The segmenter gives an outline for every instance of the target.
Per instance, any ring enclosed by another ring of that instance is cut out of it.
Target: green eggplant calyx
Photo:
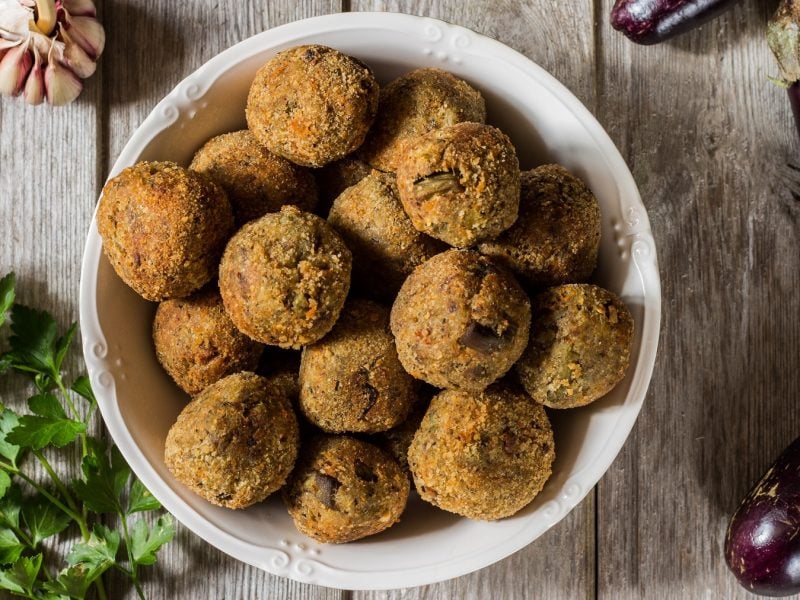
[[[800,79],[800,0],[782,0],[776,12],[767,25],[767,38],[768,44],[778,63],[780,72],[780,78],[783,84],[788,86]]]

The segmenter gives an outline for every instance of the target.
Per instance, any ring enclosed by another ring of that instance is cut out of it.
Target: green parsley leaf
[[[66,560],[69,565],[83,564],[93,567],[100,565],[112,566],[116,561],[116,557],[120,544],[120,534],[102,525],[95,525],[89,539],[85,542],[81,542],[74,545],[67,556]]]
[[[53,378],[49,375],[45,373],[34,373],[33,375],[35,387],[42,393],[49,391],[56,385]],[[24,372],[29,372],[24,368],[14,364],[13,367]]]
[[[31,541],[35,547],[42,541],[65,530],[72,522],[72,518],[55,506],[44,496],[39,494],[26,499],[21,510],[22,519],[30,533]]]
[[[65,334],[56,341],[55,348],[55,372],[60,374],[64,360],[68,352],[73,339],[77,330],[77,322],[73,322]]]
[[[71,387],[72,391],[73,391],[88,401],[91,407],[96,406],[97,402],[95,397],[88,377],[82,375],[75,380]]]
[[[122,513],[122,505],[120,499],[130,477],[131,471],[117,447],[112,447],[109,457],[104,444],[95,438],[87,438],[89,453],[83,460],[82,467],[84,479],[73,482],[73,488],[78,496],[90,510],[100,513]]]
[[[19,446],[11,443],[7,439],[9,433],[17,427],[19,421],[16,413],[0,404],[0,455],[8,459],[12,466],[16,467],[16,462],[21,450]]]
[[[0,470],[0,498],[4,497],[11,485],[11,479],[9,475],[4,471]]]
[[[57,327],[55,321],[51,315],[44,311],[38,311],[16,303],[12,308],[11,315],[12,323],[11,327],[12,335],[9,340],[13,359],[13,366],[20,370],[44,374],[48,376],[56,375],[55,359],[54,355],[57,332]]]
[[[5,529],[0,529],[0,564],[6,565],[14,563],[20,556],[24,550],[24,546],[18,539],[12,530],[3,528]]]
[[[0,327],[5,322],[6,315],[13,305],[15,297],[15,274],[12,271],[0,279]]]
[[[95,580],[116,563],[116,558],[120,544],[120,534],[102,525],[95,525],[88,541],[78,543],[73,546],[66,558],[69,568],[61,571],[55,583],[45,583],[45,588],[51,591],[77,598],[83,598],[89,586]]]
[[[78,435],[86,430],[86,424],[74,420],[30,415],[19,416],[19,424],[6,436],[6,440],[13,444],[35,450],[39,450],[49,445],[53,445],[57,447],[62,447],[74,441]]]
[[[13,356],[9,353],[0,354],[0,376],[6,372],[12,367],[13,363]]]
[[[44,582],[45,589],[58,595],[57,597],[65,597],[81,599],[85,598],[87,592],[92,583],[110,567],[103,565],[92,566],[80,563],[62,570],[55,581]]]
[[[45,392],[32,396],[28,401],[28,405],[31,411],[35,414],[44,417],[63,420],[68,418],[63,407],[56,396],[49,392]]]
[[[28,557],[22,556],[15,561],[12,566],[6,569],[0,569],[0,588],[8,590],[15,593],[29,596],[33,596],[34,592],[33,588],[42,565],[42,554],[38,554],[32,557]]]
[[[140,519],[133,525],[131,533],[131,550],[134,562],[139,565],[151,565],[155,563],[157,551],[165,544],[173,539],[175,532],[174,523],[170,515],[164,515],[158,518],[151,529],[144,519]]]
[[[10,488],[0,502],[0,526],[12,528],[19,528],[19,516],[23,500],[21,488],[16,483],[12,483]]]
[[[134,479],[130,490],[126,514],[130,515],[139,512],[151,511],[161,509],[161,504],[144,485],[140,480]]]
[[[111,455],[111,472],[113,484],[113,488],[117,496],[120,497],[125,489],[131,476],[131,470],[120,451],[116,446],[112,446],[110,453]]]

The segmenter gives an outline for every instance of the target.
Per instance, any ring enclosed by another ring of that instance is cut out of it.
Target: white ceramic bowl
[[[631,430],[646,393],[655,358],[660,318],[660,289],[655,248],[647,217],[630,172],[610,139],[586,108],[560,83],[530,60],[500,43],[463,28],[432,19],[385,13],[346,13],[308,19],[266,31],[218,55],[178,85],[155,109],[131,137],[109,175],[141,160],[173,160],[185,165],[207,138],[245,126],[244,109],[247,90],[257,69],[279,50],[299,44],[318,43],[335,47],[368,63],[383,83],[417,66],[442,66],[480,88],[487,100],[489,121],[509,134],[517,148],[523,169],[555,160],[587,180],[602,205],[602,240],[598,282],[621,295],[634,314],[636,329],[631,368],[626,379],[606,398],[582,409],[553,413],[557,456],[552,477],[537,500],[514,517],[491,523],[471,521],[438,510],[413,497],[401,522],[384,533],[347,545],[321,545],[297,533],[278,496],[242,512],[213,507],[178,483],[166,469],[162,458],[165,436],[186,400],[156,363],[150,335],[154,305],[139,298],[120,281],[103,255],[94,220],[90,228],[83,262],[80,309],[85,359],[107,428],[135,472],[170,512],[197,534],[230,555],[272,573],[315,584],[350,589],[380,589],[415,586],[455,577],[491,564],[524,547],[564,517],[594,486],[611,464]]]

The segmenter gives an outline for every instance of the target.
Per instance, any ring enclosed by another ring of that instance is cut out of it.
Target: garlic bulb
[[[104,48],[105,35],[102,25],[96,20],[96,10],[93,0],[0,0],[0,95],[13,96],[22,94],[26,102],[36,105],[45,101],[54,106],[64,105],[76,99],[82,90],[82,80],[94,74],[96,63]]]

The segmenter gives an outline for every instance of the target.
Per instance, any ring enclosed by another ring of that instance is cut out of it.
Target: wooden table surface
[[[613,0],[441,0],[437,2],[345,0],[108,0],[100,6],[109,41],[99,69],[76,104],[60,109],[26,107],[18,98],[0,100],[0,272],[16,269],[22,302],[51,310],[63,322],[76,319],[80,264],[85,236],[101,185],[126,140],[153,107],[176,83],[221,50],[265,29],[305,17],[346,10],[387,10],[434,16],[485,33],[524,53],[566,84],[605,126],[632,170],[648,210],[656,238],[663,285],[663,329],[655,373],[640,417],[621,453],[596,489],[565,519],[525,550],[491,567],[452,581],[423,588],[374,593],[351,593],[298,584],[240,564],[182,529],[144,582],[149,599],[327,598],[391,599],[743,598],[747,596],[724,567],[722,549],[727,519],[751,484],[798,433],[800,341],[798,284],[800,279],[800,175],[790,165],[800,163],[800,149],[784,92],[766,80],[776,72],[762,33],[776,2],[742,1],[733,11],[701,29],[658,47],[637,47],[609,28],[607,17]],[[2,397],[23,397],[19,379],[0,386]],[[109,598],[134,597],[121,581],[111,581]]]

